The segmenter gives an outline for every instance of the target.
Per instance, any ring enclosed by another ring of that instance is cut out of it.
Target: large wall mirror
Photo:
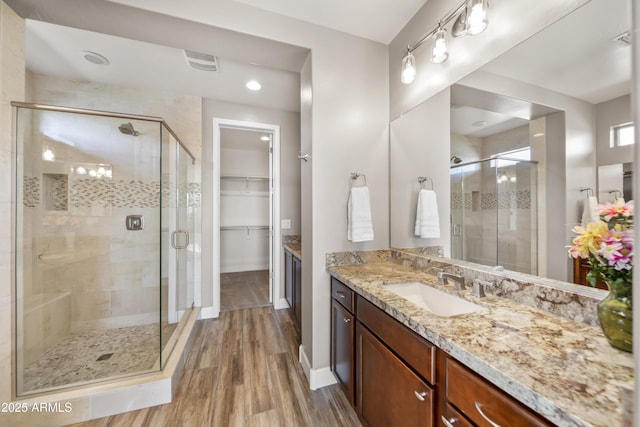
[[[633,132],[630,97],[631,84],[630,3],[592,0],[473,73],[393,121],[390,133],[391,246],[397,248],[416,248],[442,246],[447,257],[565,281],[573,282],[573,265],[565,250],[572,236],[571,229],[586,217],[587,197],[594,197],[601,203],[631,197],[630,176],[633,170],[633,145],[626,145],[624,137]],[[417,181],[422,176],[433,181],[427,181],[436,194],[441,233],[424,238],[417,235],[415,224],[419,190],[425,187]]]

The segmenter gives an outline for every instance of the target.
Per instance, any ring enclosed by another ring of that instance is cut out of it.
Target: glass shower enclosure
[[[16,255],[15,264],[16,392],[18,396],[161,370],[180,331],[182,315],[194,306],[194,210],[199,207],[199,186],[193,178],[193,157],[163,120],[159,118],[13,102],[16,109],[15,183],[16,187],[15,231]]]
[[[536,275],[538,270],[537,181],[537,162],[498,156],[486,159],[451,166],[451,258],[492,266],[501,266],[506,269]]]

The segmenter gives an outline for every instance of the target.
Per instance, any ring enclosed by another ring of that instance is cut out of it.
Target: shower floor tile
[[[75,332],[55,347],[44,353],[40,359],[27,366],[24,371],[23,391],[27,392],[123,375],[152,370],[159,357],[159,333],[157,323],[138,326],[92,331]],[[177,324],[164,324],[163,329],[164,342],[174,331]]]

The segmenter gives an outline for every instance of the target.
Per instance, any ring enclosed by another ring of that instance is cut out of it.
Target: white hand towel
[[[582,226],[586,226],[590,222],[598,220],[599,218],[598,214],[596,210],[596,206],[598,203],[596,196],[589,196],[584,202],[582,218],[581,222]]]
[[[369,191],[367,187],[353,187],[350,192],[347,209],[348,221],[347,237],[349,241],[355,242],[372,241],[374,236],[371,211],[370,204]]]
[[[415,235],[421,238],[440,238],[440,227],[437,200],[436,193],[432,190],[423,189],[419,192],[416,212]]]

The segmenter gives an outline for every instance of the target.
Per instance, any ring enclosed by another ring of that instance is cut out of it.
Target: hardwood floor
[[[252,271],[228,273],[222,273],[220,276],[220,294],[221,298],[220,307],[221,311],[228,311],[269,305],[269,270],[260,270],[256,271]]]
[[[284,426],[325,426],[329,427],[361,426],[356,415],[337,384],[312,392],[297,360],[299,338],[288,310],[275,310],[270,306],[221,313],[220,319],[201,321],[193,347],[189,355],[183,378],[171,403],[73,425],[78,427],[209,426],[263,426],[267,427]]]

